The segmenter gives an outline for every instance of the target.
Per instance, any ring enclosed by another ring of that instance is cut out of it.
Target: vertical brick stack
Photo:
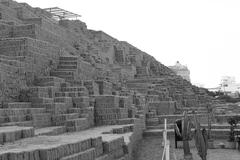
[[[67,81],[74,81],[78,79],[77,68],[78,66],[77,62],[78,64],[78,57],[74,56],[67,56],[63,57],[60,57],[59,60],[60,61],[58,67],[55,71],[51,71],[51,76],[55,76],[58,77],[63,78]]]
[[[100,95],[112,95],[112,83],[102,80],[97,80],[96,82],[99,86],[99,91]]]
[[[119,96],[109,95],[103,95],[99,96],[96,96],[95,111],[95,121],[97,125],[111,125],[118,124],[120,119],[127,119],[128,117],[128,111],[127,98]]]
[[[0,134],[0,144],[2,145],[6,143],[13,142],[20,139],[32,137],[34,136],[34,131],[33,127],[20,127],[14,126],[11,126],[7,127],[1,127]]]
[[[87,80],[89,81],[84,81],[83,83],[86,88],[88,89],[89,93],[89,95],[99,95],[100,91],[99,93],[99,86],[96,82],[92,80]]]

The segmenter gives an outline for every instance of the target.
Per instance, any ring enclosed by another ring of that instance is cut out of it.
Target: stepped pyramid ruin
[[[167,115],[180,114],[186,110],[195,109],[204,112],[206,107],[211,101],[205,90],[196,87],[176,74],[170,69],[159,62],[153,57],[130,44],[124,41],[120,41],[101,31],[89,30],[84,22],[77,20],[62,19],[58,21],[54,19],[52,14],[43,9],[32,7],[25,3],[20,3],[10,0],[2,0],[0,4],[0,105],[0,151],[0,160],[71,160],[75,159],[90,160],[128,160],[132,159],[134,151],[147,125],[163,123],[163,119],[159,118],[159,115]]]

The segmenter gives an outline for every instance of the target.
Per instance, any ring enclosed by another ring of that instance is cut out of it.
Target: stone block
[[[91,141],[91,146],[94,147],[101,146],[103,142],[102,139],[101,135],[100,137],[92,138]]]
[[[8,154],[9,160],[41,160],[40,158],[39,151],[35,150],[34,151],[24,152],[16,152],[10,153]]]
[[[112,153],[110,152],[115,151],[119,149],[120,147],[121,149],[124,144],[124,140],[122,136],[121,138],[117,138],[107,142],[103,142],[103,145],[104,153]]]
[[[156,110],[157,115],[165,115],[174,114],[175,110],[175,101],[160,101],[156,102],[150,102],[149,105],[150,110]]]
[[[12,103],[8,103],[8,108],[31,108],[31,103],[27,102],[16,102]]]
[[[24,138],[33,137],[34,135],[34,129],[31,127],[23,127],[11,126],[9,127],[1,127],[0,136],[0,144],[11,142],[13,142],[20,139]]]
[[[75,119],[66,121],[66,124],[65,124],[67,128],[68,133],[69,132],[80,131],[85,129],[89,127],[90,125],[87,118],[77,118],[79,119]]]
[[[8,156],[9,158],[9,154],[7,153],[2,153],[4,154],[0,154],[0,159],[3,160],[9,160]]]
[[[71,108],[72,106],[72,98],[70,97],[56,97],[58,98],[54,98],[54,102],[59,103],[65,103],[65,105],[67,108]]]
[[[110,156],[111,155],[106,154],[101,156],[97,158],[95,159],[97,160],[112,160]]]
[[[45,114],[38,114],[32,115],[33,121],[33,125],[38,128],[41,127],[51,126],[52,125],[51,118],[51,114],[47,113],[43,113]]]
[[[73,101],[73,107],[76,108],[86,108],[90,106],[90,101],[89,97],[85,96],[80,97],[76,98],[76,97],[72,99]]]
[[[35,97],[37,98],[31,97],[32,106],[33,105],[38,104],[42,104],[53,103],[54,101],[54,99],[52,98],[45,98]]]
[[[85,160],[95,160],[95,149],[94,148],[78,153],[65,157],[64,157],[59,160],[80,160],[78,159],[82,160],[80,159]]]
[[[60,125],[64,125],[66,121],[79,118],[79,114],[77,113],[72,113],[68,114],[61,114],[53,115],[52,117],[52,121],[53,125],[58,125],[56,126]]]
[[[46,108],[46,112],[48,113],[55,114],[62,114],[66,113],[68,109],[66,105],[63,103],[51,103],[49,104],[45,104],[41,105],[45,108]]]
[[[96,82],[99,86],[99,91],[100,95],[112,95],[112,83],[105,81],[96,81]]]
[[[105,95],[101,96],[95,96],[96,103],[95,107],[97,108],[95,109],[100,108],[118,108],[119,106],[119,98],[118,96],[108,95]]]
[[[98,84],[93,81],[84,81],[83,84],[87,89],[89,93],[89,95],[99,95],[99,88]]]

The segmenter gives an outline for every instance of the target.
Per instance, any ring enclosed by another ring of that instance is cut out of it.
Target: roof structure
[[[74,18],[77,19],[82,16],[77,14],[76,14],[66,10],[62,9],[58,7],[53,7],[51,8],[45,8],[44,10],[51,13],[53,16],[53,18],[55,18],[59,20],[66,19],[70,19]]]

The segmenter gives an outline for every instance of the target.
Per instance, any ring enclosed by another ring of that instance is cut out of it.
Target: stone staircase
[[[12,142],[25,138],[33,137],[34,135],[34,128],[32,127],[22,127],[12,126],[9,126],[5,127],[1,127],[0,134],[0,144],[3,145],[3,144]]]
[[[85,113],[86,115],[86,110],[88,111],[89,109],[88,92],[86,88],[82,86],[71,86],[71,84],[66,82],[65,81],[65,80],[61,82],[59,90],[58,90],[53,93],[54,101],[54,106],[57,107],[64,109],[65,110],[59,110],[61,111],[56,113],[55,109],[54,111],[53,109],[54,114],[52,115],[52,119],[53,125],[59,126],[63,125],[66,127],[66,131],[70,132],[73,131],[79,131],[85,129],[89,127],[94,124],[90,124],[91,120],[88,118],[94,118],[92,117],[88,117],[88,112],[86,117]],[[56,81],[54,84],[52,81],[52,84],[56,85]],[[57,78],[60,79],[62,78]]]
[[[59,77],[65,79],[67,81],[72,81],[77,80],[77,75],[78,61],[78,57],[72,56],[68,56],[66,57],[60,57],[59,60],[59,64],[56,70],[51,72],[50,75],[53,76]]]
[[[35,82],[35,86],[29,88],[30,96],[30,102],[21,102],[9,103],[6,108],[0,109],[0,126],[32,126],[36,128],[40,129],[39,134],[44,134],[48,135],[54,134],[58,134],[57,131],[61,133],[66,132],[64,131],[70,132],[83,130],[90,127],[94,125],[93,108],[89,106],[89,102],[88,91],[84,86],[73,86],[64,79],[57,77],[50,76],[48,77],[44,77],[38,78]],[[49,130],[49,133],[44,131]],[[41,128],[48,128],[44,129]]]
[[[31,113],[36,113],[36,111],[39,112],[39,110],[31,109],[31,103],[9,103],[7,106],[7,108],[4,108],[0,109],[0,116],[1,114],[0,121],[0,126],[12,126],[16,125],[31,126],[32,124],[32,120],[31,122],[32,116],[31,118]]]

